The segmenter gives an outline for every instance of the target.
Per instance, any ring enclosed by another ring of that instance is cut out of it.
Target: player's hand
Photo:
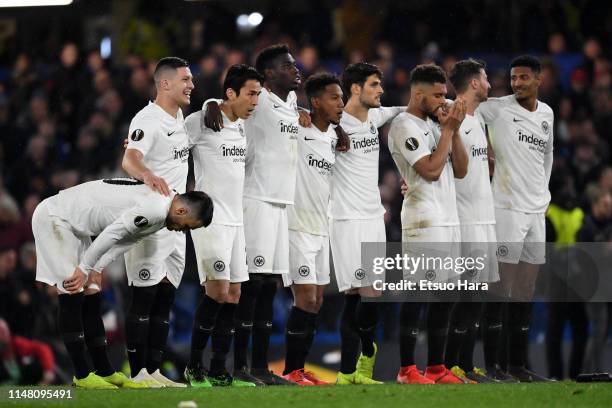
[[[205,127],[210,129],[218,133],[223,127],[223,119],[221,110],[219,104],[215,101],[209,101],[203,108],[205,114],[201,116],[201,121],[200,125],[203,130]]]
[[[52,385],[55,379],[55,373],[52,371],[45,371],[39,384],[42,385]]]
[[[400,188],[402,196],[405,196],[408,191],[408,187],[404,180],[402,179],[401,181]]]
[[[335,127],[335,131],[338,139],[337,138],[336,150],[339,152],[347,152],[350,148],[350,140],[344,129],[339,125]]]
[[[143,182],[153,190],[158,192],[163,195],[168,196],[170,195],[170,190],[166,182],[163,178],[156,176],[150,171],[143,174]]]
[[[125,138],[123,141],[123,148],[126,149],[127,149],[129,141],[128,142],[128,138]]]
[[[454,131],[458,130],[465,117],[467,109],[466,102],[462,99],[459,98],[454,101],[450,107],[446,106],[441,107],[437,112],[438,119],[442,127],[450,129]]]
[[[309,112],[303,109],[298,109],[299,118],[298,120],[299,124],[303,127],[311,127],[312,122],[311,119]]]
[[[75,294],[79,292],[83,288],[87,278],[84,272],[77,266],[73,274],[67,279],[63,281],[63,288],[71,294]]]

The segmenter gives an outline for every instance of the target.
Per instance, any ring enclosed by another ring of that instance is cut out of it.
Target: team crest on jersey
[[[508,250],[507,246],[503,245],[499,245],[497,249],[497,256],[500,257],[505,257],[507,256],[509,251]]]
[[[377,131],[376,128],[372,122],[370,122],[370,133],[375,134],[376,134]]]
[[[221,272],[225,270],[225,264],[223,261],[219,260],[215,262],[213,266],[216,272]]]
[[[144,134],[143,130],[139,129],[135,129],[132,133],[130,137],[132,141],[139,141],[143,139],[144,135]]]
[[[150,271],[146,269],[141,269],[143,270],[140,270],[138,275],[141,280],[145,281],[150,279]]]
[[[263,256],[259,255],[254,258],[254,265],[258,267],[262,267],[265,263],[265,259]]]
[[[240,137],[245,137],[244,130],[244,129],[241,124],[238,124],[238,128],[239,134],[242,136]]]
[[[365,277],[365,271],[362,269],[360,268],[355,271],[355,275],[356,279],[361,280],[363,280]]]
[[[305,265],[304,265],[300,267],[299,266],[298,272],[300,276],[305,277],[309,275],[310,271],[309,267]]]
[[[429,281],[431,281],[435,280],[436,276],[436,272],[433,270],[427,270],[425,274],[425,278]]]
[[[548,135],[549,133],[549,125],[547,121],[543,121],[541,124],[541,127],[544,133]]]
[[[405,145],[407,149],[411,151],[415,151],[419,147],[419,143],[417,139],[413,137],[410,137],[406,139]]]
[[[134,224],[135,226],[140,228],[144,227],[148,225],[148,219],[143,216],[136,216],[134,220]]]

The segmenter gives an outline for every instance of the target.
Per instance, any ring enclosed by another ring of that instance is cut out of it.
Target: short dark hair
[[[517,57],[513,59],[510,65],[511,68],[518,67],[525,67],[530,68],[533,72],[537,73],[541,73],[541,63],[539,59],[533,56],[529,55],[523,55]]]
[[[198,220],[202,221],[205,228],[210,224],[212,220],[214,207],[212,199],[205,193],[201,191],[190,191],[180,195],[181,201],[188,206]]]
[[[445,71],[439,66],[432,63],[428,64],[424,64],[418,65],[410,72],[410,84],[423,83],[431,84],[438,83],[446,84],[447,78]]]
[[[265,70],[271,68],[275,59],[281,55],[291,53],[287,44],[277,44],[268,47],[264,49],[257,55],[255,63],[255,67],[258,72],[265,77]]]
[[[486,70],[486,64],[484,61],[476,60],[471,58],[466,60],[461,60],[454,64],[449,73],[449,80],[455,89],[456,93],[461,93],[466,90],[471,80],[480,76],[482,70]]]
[[[353,84],[357,84],[362,87],[369,76],[373,75],[377,75],[382,81],[383,77],[383,72],[375,65],[367,63],[354,63],[356,64],[351,64],[346,67],[342,75],[342,86],[346,94],[350,97],[351,95],[351,88]]]
[[[310,98],[319,96],[326,86],[333,84],[336,84],[341,87],[341,83],[340,80],[337,76],[327,72],[321,72],[312,75],[306,80],[304,86],[307,97],[310,103]]]
[[[189,64],[187,60],[177,57],[165,57],[160,59],[157,64],[155,68],[153,76],[155,81],[158,81],[160,76],[163,72],[171,70],[175,70],[182,67],[189,67]]]
[[[263,76],[252,67],[245,64],[237,64],[230,66],[226,74],[223,85],[223,99],[227,99],[227,90],[231,88],[235,91],[236,95],[240,95],[240,90],[248,80],[255,80],[263,84]]]

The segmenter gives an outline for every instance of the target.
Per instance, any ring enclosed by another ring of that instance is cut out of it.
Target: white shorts
[[[200,281],[202,285],[208,280],[228,280],[232,283],[243,282],[249,280],[246,262],[246,256],[244,230],[243,226],[233,226],[218,224],[212,224],[206,228],[199,228],[191,231],[191,235],[194,243],[195,255]]]
[[[498,262],[496,254],[497,248],[497,241],[496,237],[495,224],[477,224],[475,225],[461,225],[460,229],[461,233],[461,256],[465,258],[470,258],[475,259],[478,257],[482,258],[481,263],[485,267],[479,268],[471,268],[461,275],[461,278],[474,282],[494,282],[499,280]]]
[[[545,264],[545,253],[546,231],[544,213],[525,213],[507,209],[503,209],[495,208],[496,224],[496,230],[498,242],[497,256],[499,262],[516,264],[520,261],[532,264]]]
[[[380,248],[382,253],[376,256],[385,257],[384,249],[386,242],[384,219],[381,215],[380,217],[371,219],[330,220],[330,241],[338,290],[342,292],[354,288],[373,286],[373,281],[384,279],[384,275],[368,276],[362,265],[362,243],[371,242],[381,243]]]
[[[130,285],[141,287],[146,287],[156,285],[165,277],[169,280],[171,284],[178,288],[185,268],[185,253],[186,241],[184,232],[170,231],[164,228],[138,242],[129,251],[125,253],[125,261],[128,283]]]
[[[35,240],[37,261],[36,268],[36,280],[52,286],[56,286],[60,293],[68,293],[63,287],[63,281],[71,276],[80,262],[83,255],[92,242],[90,237],[80,237],[75,235],[68,222],[58,217],[49,215],[47,201],[43,201],[36,208],[32,217],[32,229]]]
[[[289,257],[290,269],[289,274],[283,275],[283,282],[286,287],[292,284],[303,284],[326,285],[330,283],[329,236],[317,235],[304,232],[289,230]]]
[[[288,226],[286,205],[271,203],[249,198],[243,198],[244,212],[244,230],[246,242],[248,273],[263,273],[286,274],[289,270]]]
[[[446,258],[458,259],[461,253],[460,247],[461,237],[460,227],[458,226],[438,226],[415,229],[406,229],[402,230],[402,244],[404,253],[415,259],[421,258],[422,260],[418,267],[409,270],[405,269],[403,274],[405,280],[418,281],[423,280],[427,280],[435,282],[446,282],[457,280],[459,276],[456,268],[447,268]]]

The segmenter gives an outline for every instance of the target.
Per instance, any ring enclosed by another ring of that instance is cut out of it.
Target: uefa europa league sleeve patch
[[[410,137],[406,139],[405,145],[407,149],[411,151],[415,151],[419,147],[419,143],[417,139],[413,137]]]
[[[143,139],[144,135],[144,131],[140,129],[135,129],[132,133],[130,137],[132,141],[139,141]]]
[[[143,216],[136,216],[134,220],[134,224],[135,226],[140,228],[144,227],[148,225],[148,219]]]

